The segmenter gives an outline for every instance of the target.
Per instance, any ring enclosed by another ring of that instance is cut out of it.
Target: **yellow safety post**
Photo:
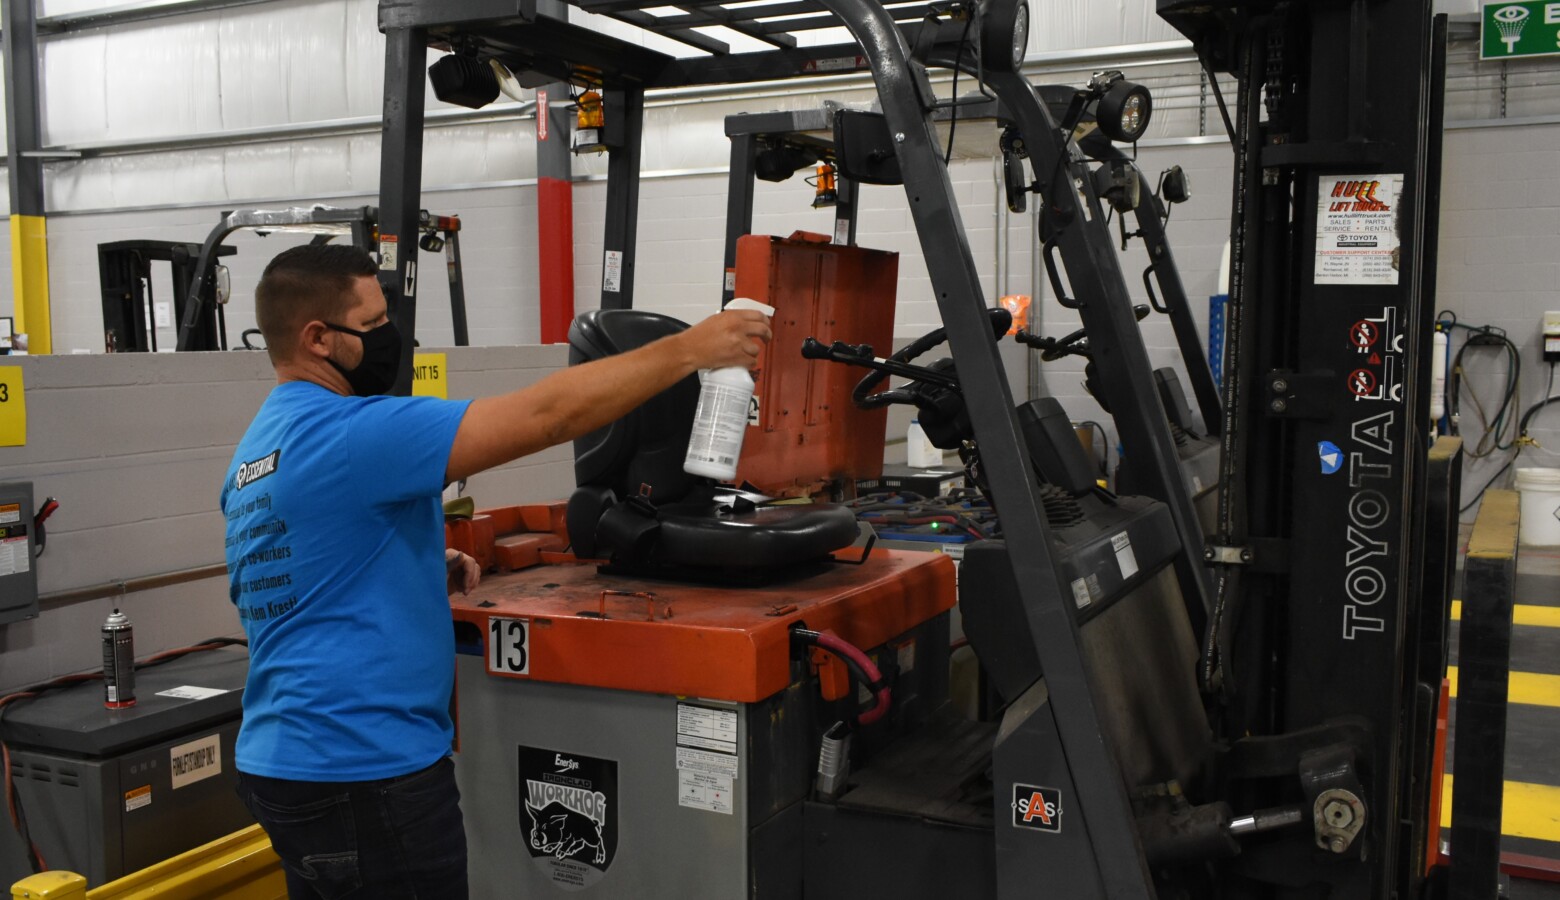
[[[28,334],[28,353],[36,355],[52,353],[52,329],[50,305],[46,219],[42,215],[17,215],[10,216],[13,276],[13,292],[16,316],[15,331]]]

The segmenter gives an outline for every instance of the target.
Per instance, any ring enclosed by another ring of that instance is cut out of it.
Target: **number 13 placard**
[[[529,620],[521,618],[489,617],[489,651],[488,668],[491,673],[509,675],[529,675]]]

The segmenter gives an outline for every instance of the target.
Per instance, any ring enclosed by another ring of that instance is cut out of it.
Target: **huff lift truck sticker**
[[[561,751],[519,745],[518,754],[520,794],[519,815],[521,829],[534,864],[546,872],[554,884],[566,890],[584,890],[600,881],[612,864],[618,840],[618,805],[617,762]]]

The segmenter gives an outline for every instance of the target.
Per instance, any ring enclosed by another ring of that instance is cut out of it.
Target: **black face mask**
[[[365,332],[329,323],[324,323],[329,329],[358,337],[363,345],[363,357],[355,368],[347,370],[333,359],[327,359],[344,377],[356,396],[366,397],[383,394],[393,386],[398,375],[402,352],[401,336],[393,322],[388,321]]]

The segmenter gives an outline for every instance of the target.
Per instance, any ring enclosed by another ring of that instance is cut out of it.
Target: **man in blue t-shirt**
[[[221,492],[231,596],[250,641],[251,663],[237,752],[241,797],[272,839],[293,898],[466,898],[466,846],[451,762],[454,647],[447,592],[476,585],[475,563],[444,548],[440,494],[446,484],[590,432],[615,420],[698,369],[753,364],[770,331],[757,312],[729,311],[638,350],[566,369],[514,393],[472,401],[381,396],[398,375],[401,347],[369,255],[353,247],[326,245],[289,249],[270,262],[256,290],[256,314],[278,381],[236,449]]]

